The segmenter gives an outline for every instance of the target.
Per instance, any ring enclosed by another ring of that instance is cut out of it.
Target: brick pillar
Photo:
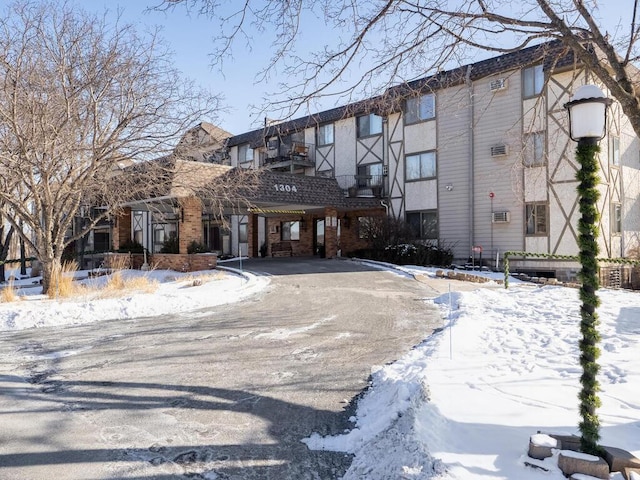
[[[121,244],[131,239],[131,229],[132,215],[130,207],[126,207],[115,217],[115,224],[112,230],[112,248],[115,250],[119,249]]]
[[[337,232],[337,210],[334,208],[326,207],[324,212],[325,216],[325,250],[326,258],[333,258],[337,256],[338,243]]]
[[[188,245],[192,242],[202,243],[203,236],[202,217],[202,204],[199,198],[194,197],[178,198],[180,208],[178,224],[179,250],[179,254],[186,254]]]

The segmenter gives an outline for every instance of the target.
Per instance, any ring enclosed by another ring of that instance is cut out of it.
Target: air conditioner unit
[[[499,78],[490,82],[490,91],[494,92],[497,91],[503,90],[507,88],[507,79],[505,78]]]
[[[494,157],[504,156],[508,154],[508,149],[507,145],[503,144],[499,145],[496,145],[491,147],[491,156]]]
[[[508,223],[510,220],[510,212],[506,211],[501,211],[503,212],[493,212],[492,215],[492,223]]]

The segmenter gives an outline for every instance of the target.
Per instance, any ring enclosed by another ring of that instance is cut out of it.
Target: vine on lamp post
[[[591,85],[584,85],[577,90],[571,101],[565,105],[569,113],[570,133],[571,139],[578,142],[575,154],[581,169],[577,172],[580,218],[578,225],[578,238],[581,286],[579,295],[582,302],[580,310],[581,318],[580,362],[582,369],[581,382],[582,388],[579,394],[581,422],[578,424],[581,432],[581,448],[583,452],[598,455],[602,453],[598,445],[600,424],[597,411],[601,404],[598,393],[600,389],[597,377],[600,368],[597,361],[600,355],[597,308],[600,303],[597,293],[599,282],[597,267],[598,243],[598,219],[597,202],[599,198],[598,186],[598,143],[605,135],[607,107],[611,102],[598,87]]]
[[[580,364],[583,372],[581,378],[582,389],[579,395],[581,421],[579,425],[581,433],[581,448],[585,453],[599,454],[598,442],[600,438],[599,432],[600,424],[596,410],[602,405],[598,393],[600,389],[597,377],[600,368],[597,361],[600,355],[598,344],[601,338],[597,328],[599,322],[596,310],[600,303],[597,293],[599,282],[597,267],[598,243],[597,245],[599,216],[596,204],[599,197],[597,186],[599,180],[597,172],[598,166],[597,154],[600,149],[596,142],[588,142],[581,139],[576,150],[576,155],[582,169],[577,173],[580,212],[581,216],[578,225],[579,260],[582,266],[579,276],[581,283],[579,294],[582,305],[580,310],[581,316]]]

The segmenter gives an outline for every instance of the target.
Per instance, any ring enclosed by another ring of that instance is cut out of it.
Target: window
[[[382,133],[382,117],[374,114],[370,114],[357,117],[357,134],[358,138],[360,138],[374,135],[378,135]]]
[[[436,177],[436,156],[434,151],[406,156],[406,180],[414,180],[432,178]]]
[[[285,241],[294,240],[300,240],[300,221],[292,221],[290,222],[281,222],[281,240]]]
[[[357,174],[358,188],[365,188],[373,186],[377,186],[382,184],[383,167],[382,163],[374,163],[376,164],[363,165],[357,166]]]
[[[143,244],[144,232],[144,219],[142,211],[134,211],[133,214],[133,240],[140,244]]]
[[[406,100],[405,111],[405,123],[409,124],[423,121],[431,119],[435,117],[435,94],[428,94],[418,97],[410,98]]]
[[[538,132],[536,133],[532,133],[525,136],[524,164],[529,167],[536,166],[541,166],[545,164],[545,137],[544,132]]]
[[[547,205],[540,203],[525,204],[526,235],[547,235]]]
[[[615,166],[620,166],[620,142],[619,137],[609,137],[609,164]]]
[[[438,227],[437,210],[427,210],[429,211],[413,212],[408,212],[406,215],[406,220],[409,225],[410,226],[415,237],[419,239],[438,239]]]
[[[246,163],[253,162],[254,158],[254,154],[253,150],[249,144],[243,144],[238,147],[238,163],[241,164]]]
[[[331,124],[319,125],[317,133],[317,144],[321,146],[326,145],[330,145],[334,143],[334,126],[331,122]]]
[[[377,223],[373,217],[358,217],[358,226],[357,224],[358,232],[358,237],[361,239],[372,239],[376,238],[376,227]]]
[[[611,233],[618,234],[622,232],[622,217],[621,204],[617,202],[612,203],[611,224]]]
[[[246,216],[245,219],[238,224],[238,239],[239,243],[247,243],[248,241],[248,223],[246,223]]]
[[[538,65],[531,67],[523,69],[523,97],[526,98],[538,96],[542,91],[544,83],[544,74],[542,65]]]

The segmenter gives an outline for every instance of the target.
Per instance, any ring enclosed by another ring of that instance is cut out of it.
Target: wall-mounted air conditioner
[[[492,215],[492,223],[508,223],[510,220],[510,212],[506,211],[501,211],[503,212],[493,212]]]
[[[491,156],[493,157],[497,157],[504,156],[508,154],[508,149],[507,145],[503,144],[499,144],[501,145],[495,145],[491,147]]]

